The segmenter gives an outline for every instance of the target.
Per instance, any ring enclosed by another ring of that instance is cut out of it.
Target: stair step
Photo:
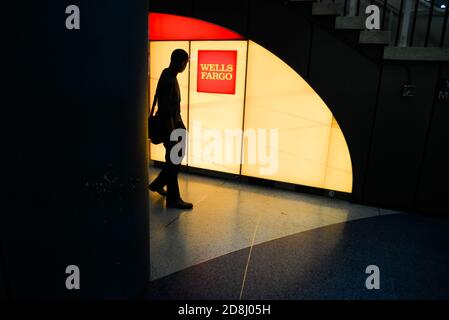
[[[381,44],[386,45],[390,43],[390,31],[367,30],[366,30],[360,32],[359,39],[359,43],[364,44]]]
[[[338,16],[342,14],[343,10],[343,6],[339,3],[329,3],[320,2],[316,3],[313,3],[312,8],[312,14],[315,15],[333,15]]]
[[[363,16],[338,16],[337,18],[336,16],[335,27],[337,29],[346,29],[357,30],[361,30],[365,29],[365,19],[367,19]]]
[[[421,61],[442,61],[449,62],[449,48],[429,47],[399,47],[387,46],[384,49],[383,59],[388,60],[398,60]]]

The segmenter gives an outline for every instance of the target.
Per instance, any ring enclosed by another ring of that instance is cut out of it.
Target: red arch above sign
[[[205,21],[192,18],[174,15],[157,13],[149,13],[148,26],[149,40],[235,40],[244,39],[244,37],[230,30]]]

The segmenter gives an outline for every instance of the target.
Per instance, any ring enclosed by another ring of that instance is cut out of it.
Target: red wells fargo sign
[[[237,51],[231,50],[198,50],[198,64],[197,87],[197,92],[229,94],[235,94],[236,76]]]

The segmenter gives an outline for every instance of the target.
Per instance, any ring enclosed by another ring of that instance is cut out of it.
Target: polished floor
[[[150,192],[150,284],[148,299],[294,299],[423,298],[449,298],[449,281],[446,275],[449,265],[449,252],[446,247],[449,242],[449,222],[377,208],[358,205],[339,200],[189,174],[180,174],[180,188],[183,198],[194,203],[194,209],[187,211],[165,208],[163,198],[156,193]],[[365,288],[365,270],[368,265],[377,265],[381,273],[381,289],[372,291]],[[160,169],[150,168],[150,180],[154,179]],[[428,290],[421,289],[423,282]]]

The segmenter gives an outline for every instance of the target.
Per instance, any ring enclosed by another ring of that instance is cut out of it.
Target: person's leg
[[[169,207],[183,209],[190,209],[194,206],[190,203],[183,201],[180,196],[178,181],[178,174],[180,170],[182,158],[185,156],[185,139],[174,142],[170,142],[169,146],[170,152],[175,146],[179,147],[178,143],[181,142],[183,143],[178,153],[178,156],[176,160],[166,155],[166,163],[168,163],[167,170],[167,191],[166,206]]]
[[[163,188],[167,185],[169,172],[169,166],[170,164],[166,161],[162,169],[157,177],[150,183],[149,188],[152,191],[157,192],[162,195],[166,197],[167,193]],[[170,152],[169,146],[164,143],[164,146],[166,150],[165,157],[165,159],[167,159],[167,153],[169,156]]]
[[[149,188],[154,190],[161,189],[165,186],[167,185],[167,167],[165,163],[164,165],[158,176],[150,183]]]
[[[167,193],[167,202],[173,202],[177,201],[180,197],[178,181],[177,179],[180,166],[180,164],[175,164],[172,160],[170,156],[171,150],[177,143],[171,141],[165,145],[167,149],[165,160],[166,160],[166,171]]]

